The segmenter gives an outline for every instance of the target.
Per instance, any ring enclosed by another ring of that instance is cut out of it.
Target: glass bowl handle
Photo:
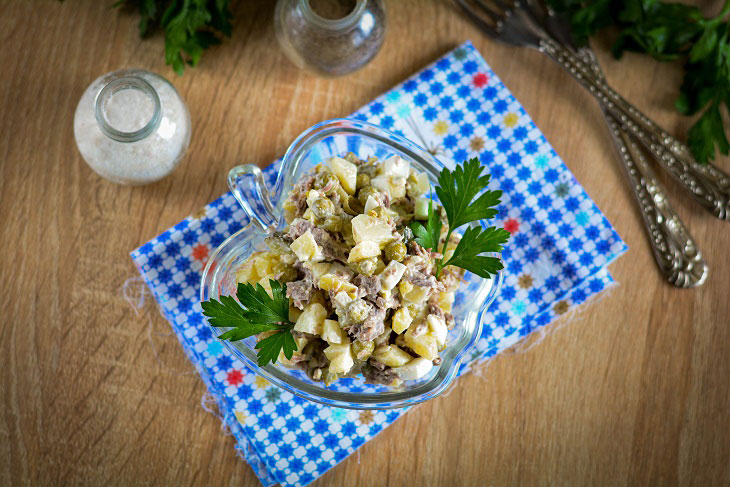
[[[228,185],[234,196],[248,217],[250,221],[256,224],[263,230],[269,232],[275,229],[278,221],[263,174],[259,167],[253,164],[247,164],[233,167],[228,174]]]

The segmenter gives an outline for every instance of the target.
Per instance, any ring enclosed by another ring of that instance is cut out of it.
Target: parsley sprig
[[[232,15],[229,6],[231,0],[117,0],[112,6],[138,10],[140,15],[139,29],[141,37],[149,37],[159,26],[163,29],[165,37],[165,56],[166,64],[171,65],[178,75],[182,75],[186,63],[194,67],[198,63],[205,49],[213,45],[219,44],[222,36],[230,37],[232,29],[231,21]]]
[[[263,366],[270,362],[275,363],[282,349],[285,356],[289,360],[298,348],[291,332],[295,325],[289,319],[289,300],[286,296],[286,284],[275,280],[269,280],[272,293],[271,297],[260,284],[239,283],[236,295],[237,300],[231,296],[220,296],[219,300],[212,299],[201,303],[204,314],[213,327],[231,328],[217,338],[224,340],[238,341],[260,333],[274,332],[256,344],[258,365]]]
[[[697,6],[655,0],[547,0],[550,5],[570,18],[574,38],[581,44],[604,27],[615,26],[619,32],[612,46],[613,55],[618,59],[626,50],[645,53],[661,61],[684,61],[684,77],[675,104],[676,110],[685,115],[702,114],[688,132],[687,143],[696,160],[702,164],[714,159],[717,152],[726,155],[730,154],[730,143],[727,138],[722,116],[723,106],[730,109],[730,0],[726,0],[717,15],[706,18]]]
[[[504,228],[472,226],[468,227],[450,257],[446,260],[446,249],[452,233],[461,226],[481,220],[488,220],[497,215],[496,207],[500,202],[501,190],[486,190],[490,179],[490,174],[482,174],[484,169],[476,157],[457,166],[454,171],[444,168],[438,178],[438,185],[435,190],[446,214],[448,227],[443,244],[440,240],[442,221],[434,210],[432,199],[429,204],[426,226],[419,222],[412,222],[410,226],[415,236],[415,241],[426,249],[441,253],[443,257],[438,260],[435,274],[437,278],[444,267],[451,265],[465,269],[483,278],[488,278],[504,267],[499,258],[481,254],[501,251],[510,234]]]

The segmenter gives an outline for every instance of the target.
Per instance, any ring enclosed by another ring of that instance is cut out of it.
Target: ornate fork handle
[[[686,146],[669,135],[618,94],[582,60],[551,38],[544,38],[539,41],[538,49],[547,54],[573,76],[578,82],[590,92],[622,127],[640,140],[646,147],[680,184],[693,195],[698,202],[720,219],[730,220],[730,176],[711,164],[701,165],[692,158]]]
[[[620,125],[613,116],[606,114],[606,120],[638,203],[653,252],[661,271],[674,286],[686,288],[701,285],[707,277],[708,268],[697,246],[679,217],[671,206],[663,188],[638,148],[621,129]]]

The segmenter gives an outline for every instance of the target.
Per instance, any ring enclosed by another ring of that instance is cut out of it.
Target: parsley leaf
[[[428,219],[425,226],[419,222],[414,222],[411,227],[416,237],[416,242],[424,248],[439,252],[445,256],[452,232],[463,225],[477,221],[490,219],[497,215],[496,207],[500,202],[501,190],[486,190],[490,177],[489,173],[483,175],[484,168],[476,157],[457,165],[453,172],[445,167],[438,176],[439,185],[435,189],[446,213],[448,228],[445,238],[441,244],[441,234],[442,223],[433,207],[433,199],[429,203]],[[465,231],[461,239],[447,260],[443,257],[436,262],[436,274],[437,279],[444,266],[451,265],[460,267],[484,278],[496,273],[502,266],[499,258],[480,254],[502,251],[502,245],[509,239],[509,233],[503,229],[474,227],[469,227]]]
[[[258,365],[263,366],[270,362],[275,363],[282,348],[286,358],[291,360],[293,353],[297,348],[296,343],[293,336],[289,330],[282,330],[271,335],[258,342],[254,347],[259,350],[257,355],[258,359]]]
[[[438,178],[439,186],[436,187],[436,192],[446,212],[450,228],[457,228],[467,223],[483,219],[491,219],[498,213],[494,207],[500,202],[501,191],[485,191],[474,201],[474,197],[489,184],[490,174],[481,175],[484,168],[478,158],[473,158],[456,167],[453,172],[446,169],[442,170]]]
[[[483,278],[487,278],[503,268],[500,259],[495,257],[479,255],[486,252],[498,252],[502,250],[502,245],[506,243],[510,235],[507,231],[501,228],[490,227],[486,229],[479,227],[469,227],[465,231],[452,256],[443,266],[452,265],[465,269]]]
[[[286,285],[274,280],[269,280],[272,296],[258,283],[255,287],[249,283],[238,283],[237,294],[238,301],[231,296],[220,296],[219,300],[211,299],[201,303],[204,314],[213,327],[231,328],[217,338],[223,340],[238,341],[260,333],[275,332],[258,342],[256,346],[259,366],[263,366],[270,362],[275,363],[281,349],[289,360],[297,347],[291,332],[295,324],[288,320],[289,301],[286,295]]]
[[[421,223],[416,221],[412,222],[410,226],[415,237],[415,241],[424,248],[429,249],[437,250],[440,238],[442,223],[438,216],[433,209],[433,201],[429,199],[427,226],[425,226]]]
[[[180,76],[183,72],[186,63],[194,67],[199,61],[205,49],[213,45],[219,44],[221,36],[230,37],[232,28],[231,23],[232,15],[229,8],[230,0],[118,0],[112,6],[138,10],[140,15],[139,29],[141,37],[147,37],[160,27],[164,30],[165,40],[165,60]]]
[[[727,155],[730,151],[724,124],[720,115],[724,104],[725,109],[730,108],[730,25],[727,20],[730,15],[730,0],[726,0],[717,15],[706,18],[698,7],[684,4],[657,0],[546,0],[549,5],[570,18],[574,38],[581,44],[585,44],[588,38],[605,27],[613,25],[617,27],[618,34],[612,46],[613,55],[618,58],[627,50],[645,53],[660,61],[684,61],[684,76],[675,105],[679,112],[686,115],[702,114],[688,132],[687,143],[697,162],[705,163],[715,158],[717,152]]]

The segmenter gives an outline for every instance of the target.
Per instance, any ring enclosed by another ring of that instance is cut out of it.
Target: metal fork
[[[647,231],[651,248],[660,270],[670,283],[683,288],[700,286],[708,276],[708,268],[694,240],[678,215],[671,206],[665,190],[656,177],[636,141],[622,129],[619,122],[602,107],[601,108],[618,154],[628,177]],[[558,15],[542,0],[527,0],[527,4],[538,18],[542,19],[547,30],[567,48],[590,66],[599,79],[606,79],[593,51],[588,46],[578,48],[570,32],[570,27],[566,18]]]
[[[592,94],[621,127],[639,140],[642,144],[673,177],[686,190],[705,208],[720,219],[730,220],[730,176],[712,164],[702,165],[696,162],[685,145],[676,140],[623,98],[600,77],[587,62],[565,47],[549,33],[539,16],[520,0],[508,5],[504,0],[492,0],[493,4],[489,5],[482,0],[470,0],[474,7],[470,7],[466,0],[454,0],[467,16],[489,37],[513,45],[531,47],[547,55],[561,66]]]

